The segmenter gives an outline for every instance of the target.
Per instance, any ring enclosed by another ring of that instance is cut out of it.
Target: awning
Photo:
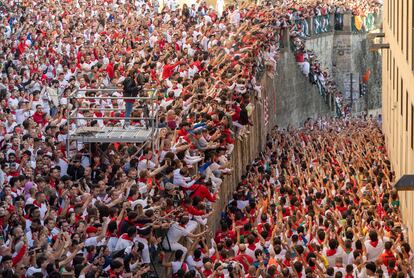
[[[414,175],[404,175],[396,182],[395,187],[398,191],[414,191]]]

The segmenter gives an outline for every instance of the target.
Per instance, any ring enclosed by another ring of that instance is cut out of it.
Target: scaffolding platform
[[[140,144],[139,151],[146,147],[153,149],[159,144],[158,131],[158,107],[155,102],[156,88],[151,89],[145,89],[142,91],[147,92],[147,96],[129,97],[122,97],[122,90],[118,89],[77,89],[68,96],[68,102],[75,106],[69,111],[68,109],[67,119],[68,131],[67,144],[67,152],[69,158],[71,155],[71,150],[77,149],[77,143],[89,144],[94,143],[133,143]],[[124,124],[125,117],[113,116],[107,116],[97,117],[93,115],[83,115],[87,111],[91,112],[96,111],[113,113],[118,112],[125,111],[125,107],[88,108],[84,108],[80,105],[82,101],[89,101],[99,105],[103,101],[108,102],[115,100],[132,100],[142,108],[146,108],[140,117],[129,117],[130,122],[138,122],[145,123],[146,126],[137,126],[131,125],[127,127],[121,126],[108,126],[100,127],[90,124],[94,121],[100,120],[107,121],[113,121]],[[106,96],[97,96],[91,93],[103,93],[104,91]],[[76,143],[76,149],[71,147],[71,143]],[[78,94],[83,91],[82,97]]]
[[[155,131],[151,128],[128,126],[130,127],[97,127],[79,127],[71,134],[70,139],[85,143],[112,143],[116,142],[123,143],[144,143],[152,139]]]

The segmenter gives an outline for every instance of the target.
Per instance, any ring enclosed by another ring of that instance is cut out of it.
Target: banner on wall
[[[355,28],[359,31],[361,30],[363,25],[363,21],[361,17],[362,16],[355,16],[354,19],[354,24]]]

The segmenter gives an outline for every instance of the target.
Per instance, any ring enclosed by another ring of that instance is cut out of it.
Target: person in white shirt
[[[119,251],[131,246],[134,244],[134,238],[136,237],[137,231],[135,227],[134,226],[129,228],[128,227],[127,233],[122,234],[120,238],[118,240],[114,251]]]
[[[189,217],[186,215],[182,216],[181,217],[179,223],[175,222],[171,225],[167,233],[167,234],[162,243],[163,247],[168,250],[174,251],[178,250],[182,250],[184,254],[184,256],[187,252],[187,248],[181,244],[179,242],[182,237],[184,237],[197,238],[205,234],[208,230],[205,230],[205,231],[198,234],[194,234],[187,231],[186,229],[186,225],[187,225],[189,221]]]
[[[238,26],[240,23],[241,18],[240,13],[238,10],[239,9],[235,9],[230,15],[230,22],[234,25]]]
[[[16,109],[18,106],[19,102],[18,93],[17,89],[13,89],[15,90],[12,90],[10,97],[8,99],[8,105],[10,109]]]
[[[203,259],[202,252],[199,250],[201,249],[195,249],[192,255],[187,256],[186,262],[189,267],[189,270],[194,270],[201,269],[203,266]]]
[[[23,123],[25,120],[31,116],[32,116],[33,112],[32,113],[30,109],[29,102],[27,101],[20,101],[18,105],[18,109],[15,110],[16,114],[15,113],[16,121],[16,122],[18,125]]]
[[[149,169],[152,170],[156,167],[156,164],[152,161],[153,157],[152,151],[148,150],[144,150],[142,155],[138,164],[138,171],[147,170]]]
[[[325,247],[323,250],[323,254],[327,259],[330,267],[334,267],[336,264],[336,259],[338,258],[342,258],[346,255],[342,247],[341,247],[336,239],[330,239],[328,244],[329,248]]]
[[[151,263],[148,240],[151,235],[152,231],[152,227],[150,226],[147,227],[142,229],[138,229],[137,234],[133,242],[140,243],[144,246],[142,250],[141,251],[141,255],[142,263],[147,264]]]
[[[308,60],[308,59],[305,58],[305,60],[303,64],[302,65],[302,73],[307,77],[309,76],[310,70],[310,64]]]
[[[31,277],[36,273],[41,273],[44,275],[43,277],[47,275],[47,273],[46,268],[48,264],[48,259],[45,257],[47,256],[37,256],[36,261],[36,265],[32,266],[28,268],[25,274],[25,277]]]
[[[369,232],[369,239],[364,242],[367,254],[367,260],[370,261],[376,261],[380,255],[381,255],[384,250],[384,243],[382,239],[378,237],[378,233],[373,230]]]
[[[5,123],[5,127],[6,131],[8,134],[13,132],[15,127],[17,126],[17,123],[15,122],[13,114],[7,114],[6,117],[7,121]]]
[[[363,268],[361,272],[358,272],[358,270],[355,270],[355,274],[354,277],[358,278],[362,278],[377,277],[375,274],[377,268],[375,262],[369,261],[371,262],[367,262],[367,263],[364,268]]]
[[[346,274],[346,270],[344,265],[343,264],[343,258],[341,257],[337,257],[335,263],[334,269],[335,273],[340,272],[342,273],[342,277],[344,277]]]
[[[197,179],[198,181],[198,176],[196,176],[193,180],[191,177],[187,177],[188,173],[188,168],[183,168],[174,170],[173,184],[177,186],[180,186],[184,188],[189,188],[196,183]]]

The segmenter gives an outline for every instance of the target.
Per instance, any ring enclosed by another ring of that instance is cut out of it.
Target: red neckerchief
[[[330,249],[326,251],[326,255],[329,257],[335,255],[337,251],[336,249]]]
[[[345,251],[348,255],[349,254],[353,251],[353,248],[348,248],[350,249],[346,249]]]
[[[116,278],[120,276],[120,274],[116,274],[111,268],[109,271],[109,277],[112,278]]]
[[[205,270],[203,271],[204,277],[209,277],[213,272],[211,269],[209,270]]]
[[[24,215],[24,218],[27,220],[33,221],[32,220],[29,216],[30,215]]]
[[[52,178],[50,178],[49,183],[51,187],[55,188],[56,187],[56,183],[54,179]]]
[[[376,241],[374,241],[370,240],[370,245],[375,248],[376,248],[379,242],[378,240]]]
[[[249,244],[248,247],[250,250],[255,251],[256,247],[256,245],[254,244]]]
[[[282,266],[290,267],[291,265],[291,260],[287,258],[285,258],[285,259],[282,264],[284,265]]]
[[[130,220],[129,219],[127,216],[125,219],[124,217],[124,221],[131,225],[135,225],[135,223],[134,223]]]
[[[122,234],[120,238],[125,240],[133,242],[132,241],[134,240],[130,238],[127,233],[123,233],[125,234]]]
[[[116,237],[118,236],[114,233],[112,233],[108,231],[106,234],[106,238],[115,237]]]

